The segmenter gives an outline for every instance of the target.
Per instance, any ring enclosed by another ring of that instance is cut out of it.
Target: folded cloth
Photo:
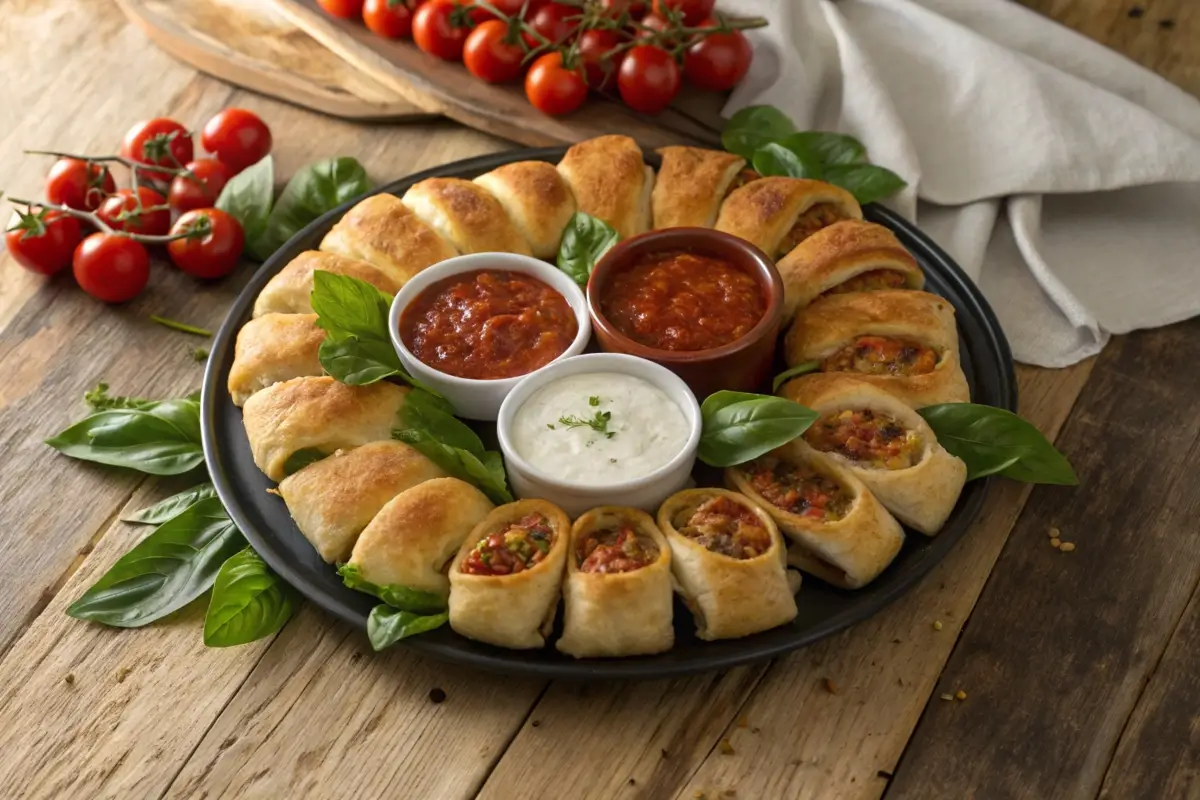
[[[1098,352],[1111,334],[1168,324],[1200,313],[1200,101],[1121,56],[1009,0],[728,0],[721,8],[729,13],[767,17],[771,26],[749,32],[756,52],[749,75],[729,99],[726,115],[748,105],[771,104],[788,114],[801,129],[839,130],[866,143],[872,161],[899,173],[910,185],[886,204],[921,225],[978,283],[1000,319],[1018,361],[1046,366],[1066,366]]]

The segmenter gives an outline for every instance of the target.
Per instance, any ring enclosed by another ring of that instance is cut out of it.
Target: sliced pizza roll
[[[844,373],[887,390],[915,408],[942,403],[970,401],[969,389],[961,366],[954,308],[944,298],[924,292],[900,289],[828,295],[799,310],[785,338],[785,357],[789,366],[819,360],[821,373]]]
[[[817,454],[851,471],[885,507],[904,524],[930,536],[938,532],[955,506],[966,480],[967,468],[963,461],[944,450],[926,421],[907,404],[878,386],[850,376],[811,374],[788,382],[782,389],[782,395],[820,413],[819,419],[803,434],[803,441]]]
[[[495,197],[528,244],[534,256],[552,261],[559,252],[563,231],[578,208],[572,191],[554,165],[541,161],[523,161],[504,165],[477,178],[473,181]]]
[[[544,500],[522,500],[498,507],[488,514],[470,533],[460,550],[450,571],[449,623],[457,633],[482,642],[514,649],[541,648],[552,626],[560,593],[570,534],[570,520],[560,508]]]
[[[881,225],[861,220],[844,220],[823,228],[798,244],[777,263],[785,291],[785,314],[789,319],[797,309],[804,308],[819,297],[835,294],[890,289],[923,289],[924,274],[913,257],[889,229]]]
[[[564,588],[564,633],[556,644],[558,650],[578,658],[626,656],[663,652],[673,646],[673,591],[671,577],[671,552],[666,540],[649,515],[637,509],[615,506],[605,506],[586,512],[572,526]]]
[[[683,146],[670,146],[657,149],[662,159],[652,194],[653,228],[658,229],[676,227],[713,227],[722,202],[734,187],[746,163],[741,157],[721,151]]]
[[[311,295],[313,288],[313,273],[318,270],[351,277],[364,281],[389,294],[395,294],[403,283],[365,261],[332,253],[313,250],[301,253],[291,261],[267,283],[256,300],[252,316],[258,317],[269,313],[306,314],[312,312]]]
[[[436,477],[401,491],[382,507],[358,537],[348,563],[356,567],[362,578],[378,586],[398,586],[448,597],[450,589],[447,567],[471,532],[494,507],[487,497],[472,485],[452,477]],[[370,445],[350,452],[360,452]]]
[[[327,454],[390,438],[396,415],[404,402],[408,388],[384,382],[363,386],[349,386],[327,376],[297,378],[270,386],[252,395],[244,404],[243,419],[255,464],[272,480],[281,481],[288,472],[288,460],[298,454],[320,453]]]
[[[717,488],[686,489],[669,497],[658,510],[657,521],[672,550],[672,569],[684,601],[695,617],[698,638],[708,640],[742,637],[781,625],[796,617],[797,608],[785,569],[786,549],[776,524],[768,514],[741,494]]]
[[[228,389],[235,405],[240,407],[256,392],[276,383],[298,377],[323,375],[324,371],[318,359],[318,351],[326,332],[316,325],[317,314],[289,314],[271,313],[250,320],[239,331],[235,345],[235,354],[228,378]]]
[[[281,481],[277,490],[301,532],[327,563],[345,561],[351,554],[357,538],[387,503],[398,495],[425,482],[444,477],[446,473],[418,451],[406,444],[389,439],[338,452],[308,465]]]
[[[401,200],[414,214],[453,245],[462,254],[485,252],[507,252],[527,255],[531,253],[530,246],[500,202],[480,185],[459,178],[430,178],[412,185]]]
[[[787,253],[799,243],[818,230],[841,220],[862,218],[862,211],[852,194],[837,186],[819,181],[782,177],[765,177],[753,181],[732,192],[723,202],[715,225],[716,229],[742,238],[757,246],[774,260]]]
[[[899,524],[861,482],[845,467],[816,453],[801,438],[748,463],[726,469],[725,476],[730,487],[749,497],[770,515],[790,542],[788,549],[788,563],[839,587],[853,589],[862,587],[879,575],[894,559],[904,541],[904,535]]]
[[[583,141],[569,148],[557,167],[570,186],[577,201],[579,210],[602,220],[614,228],[623,239],[648,231],[651,226],[651,197],[654,181],[654,170],[645,164],[641,149],[631,137],[620,135],[607,135]]]
[[[352,207],[326,235],[320,245],[320,250],[366,261],[385,273],[400,286],[427,267],[460,254],[452,244],[426,223],[397,197],[382,193],[368,197]]]

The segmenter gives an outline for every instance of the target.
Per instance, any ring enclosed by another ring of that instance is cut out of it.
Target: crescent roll
[[[862,218],[861,208],[852,195],[841,187],[819,181],[774,176],[755,180],[735,190],[724,200],[715,226],[717,230],[732,234],[751,242],[774,260],[789,252],[800,242],[818,230],[841,220]]]
[[[598,218],[612,226],[623,239],[648,231],[651,226],[651,196],[655,178],[653,169],[645,164],[641,149],[631,137],[620,135],[607,135],[586,140],[571,146],[556,167],[570,186],[578,203],[578,210]]]
[[[845,373],[888,390],[915,408],[941,403],[970,401],[969,390],[960,362],[954,308],[942,297],[923,292],[900,289],[827,295],[798,312],[786,336],[784,350],[789,367],[810,361],[820,361],[822,373]]]
[[[788,563],[836,586],[851,589],[860,588],[874,579],[893,561],[904,541],[904,535],[899,524],[861,482],[845,467],[814,452],[801,438],[748,463],[726,469],[725,478],[730,487],[749,497],[771,516],[791,543],[788,549]]]
[[[889,229],[881,225],[860,220],[844,220],[819,230],[798,244],[776,264],[785,288],[785,314],[789,319],[798,308],[804,308],[819,297],[830,294],[887,289],[924,289],[924,274],[913,257]]]
[[[272,480],[281,481],[286,475],[285,463],[298,451],[315,450],[328,454],[340,449],[354,448],[374,441],[390,439],[396,415],[404,402],[408,388],[384,382],[363,386],[349,386],[327,376],[297,378],[270,386],[252,395],[244,404],[243,419],[255,463]]]
[[[352,207],[326,235],[320,245],[320,250],[366,261],[385,273],[400,287],[425,267],[459,255],[458,251],[433,228],[428,225],[394,195],[383,193],[368,197]]]
[[[933,535],[940,529],[954,507],[966,481],[967,467],[963,461],[947,452],[938,442],[935,433],[920,415],[894,395],[877,386],[849,376],[834,374],[811,374],[788,382],[782,389],[782,395],[818,412],[821,416],[803,436],[804,442],[819,456],[852,472],[898,520],[923,533]]]
[[[290,314],[270,313],[250,320],[241,328],[236,339],[234,360],[228,377],[228,389],[236,406],[242,406],[252,394],[272,384],[298,377],[323,375],[324,371],[318,359],[318,351],[326,332],[316,325],[317,314]]]
[[[528,243],[533,256],[552,261],[557,255],[564,229],[578,208],[571,189],[555,167],[543,161],[523,161],[504,165],[476,178],[474,182],[495,197],[522,236]]]
[[[653,228],[658,229],[676,227],[713,227],[722,202],[730,191],[746,163],[743,158],[729,153],[708,149],[683,146],[669,146],[657,149],[661,157],[661,163],[652,193]]]
[[[450,572],[449,622],[454,631],[471,639],[513,649],[541,648],[552,626],[560,593],[570,534],[570,521],[565,512],[545,500],[518,500],[494,509],[472,530],[460,549]]]
[[[472,485],[452,477],[435,477],[404,490],[386,502],[358,537],[349,560],[365,580],[380,586],[397,585],[447,597],[451,588],[444,569],[474,528],[494,507],[486,496]],[[360,452],[370,445],[350,452]]]
[[[485,252],[503,252],[531,255],[530,246],[500,202],[481,186],[466,180],[455,178],[431,178],[419,182],[408,189],[402,199],[403,204],[425,223],[452,244],[462,254]]]
[[[269,313],[306,314],[312,312],[311,295],[313,288],[313,272],[321,270],[362,280],[393,296],[403,284],[365,261],[328,252],[316,251],[305,251],[291,261],[267,283],[256,300],[252,316],[258,317]]]
[[[576,658],[624,656],[658,653],[670,649],[674,642],[670,547],[650,516],[637,509],[615,506],[604,506],[587,512],[574,523],[571,532],[564,588],[564,633],[556,644],[557,649]]]
[[[444,477],[446,473],[418,451],[406,444],[388,439],[341,451],[306,466],[280,482],[278,491],[301,532],[327,563],[347,560],[360,534],[392,498],[427,481]]]
[[[695,617],[698,637],[705,640],[737,638],[782,625],[796,617],[797,609],[785,567],[786,551],[779,530],[769,515],[742,495],[721,488],[686,489],[669,497],[658,510],[657,521],[672,550],[672,570],[686,605]]]

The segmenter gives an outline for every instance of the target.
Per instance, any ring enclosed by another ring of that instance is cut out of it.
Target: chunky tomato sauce
[[[881,336],[861,336],[824,360],[822,367],[823,372],[853,372],[875,375],[909,376],[931,373],[936,367],[940,355],[933,349],[913,342]]]
[[[546,517],[540,514],[530,514],[481,539],[460,566],[463,573],[478,575],[506,575],[518,573],[530,568],[543,561],[553,544],[554,532]]]
[[[747,507],[724,496],[717,496],[701,504],[686,521],[683,527],[676,528],[679,533],[715,553],[739,559],[753,558],[767,551],[771,545],[771,536],[757,515]]]
[[[626,525],[616,529],[604,529],[591,532],[579,542],[578,549],[579,572],[604,574],[635,571],[657,560],[660,551],[653,542],[640,537],[631,526]]]
[[[861,410],[845,410],[824,415],[804,434],[805,440],[817,450],[840,454],[865,466],[892,470],[909,468],[921,460],[922,443],[917,433],[907,429],[892,417],[865,409]]]
[[[785,254],[789,252],[799,243],[814,233],[837,222],[847,218],[838,206],[830,203],[818,203],[799,216],[793,226],[784,237],[779,246],[780,252]]]
[[[678,250],[645,255],[631,267],[616,274],[601,301],[601,310],[617,330],[634,341],[655,349],[673,351],[697,351],[715,348],[731,343],[746,334],[762,319],[766,309],[765,298],[756,278],[723,259]]]
[[[906,284],[906,276],[898,271],[886,269],[879,269],[861,273],[830,289],[823,293],[825,295],[904,288]]]
[[[407,347],[422,362],[447,374],[470,379],[500,379],[526,374],[548,363],[566,350],[579,330],[574,312],[563,296],[541,280],[523,273],[498,270],[481,270],[452,276],[429,286],[404,310],[400,322],[401,337]]]
[[[763,456],[744,467],[752,487],[766,500],[776,507],[793,514],[822,522],[839,520],[845,516],[851,503],[851,496],[836,480],[809,467],[770,456]]]

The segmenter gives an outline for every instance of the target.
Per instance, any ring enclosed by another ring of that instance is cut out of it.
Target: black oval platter
[[[692,617],[679,602],[675,613],[676,641],[674,649],[660,655],[606,660],[576,660],[558,653],[551,644],[534,651],[506,650],[468,640],[446,627],[403,641],[402,645],[429,656],[499,673],[570,679],[663,677],[720,669],[779,656],[834,634],[879,611],[917,583],[963,536],[981,509],[989,480],[970,482],[942,531],[933,539],[908,531],[907,541],[894,563],[870,585],[854,592],[836,589],[806,575],[798,598],[799,616],[788,625],[741,639],[705,643],[694,636]],[[238,330],[249,319],[255,298],[268,280],[301,251],[316,248],[321,238],[358,198],[328,213],[305,228],[266,261],[238,297],[213,342],[205,374],[202,395],[203,444],[208,467],[221,500],[242,532],[267,563],[314,604],[363,630],[374,598],[345,588],[333,567],[323,562],[295,526],[281,500],[267,491],[274,485],[254,466],[239,409],[232,404],[226,385]],[[1010,350],[996,318],[976,286],[949,257],[913,225],[884,207],[872,204],[863,210],[867,218],[891,228],[924,268],[928,289],[947,298],[956,308],[963,364],[974,402],[1016,409],[1016,386]],[[412,184],[431,176],[473,178],[506,163],[521,160],[559,161],[565,147],[507,151],[440,166],[381,187],[376,191],[402,195]],[[657,156],[649,154],[646,161],[657,168]]]

